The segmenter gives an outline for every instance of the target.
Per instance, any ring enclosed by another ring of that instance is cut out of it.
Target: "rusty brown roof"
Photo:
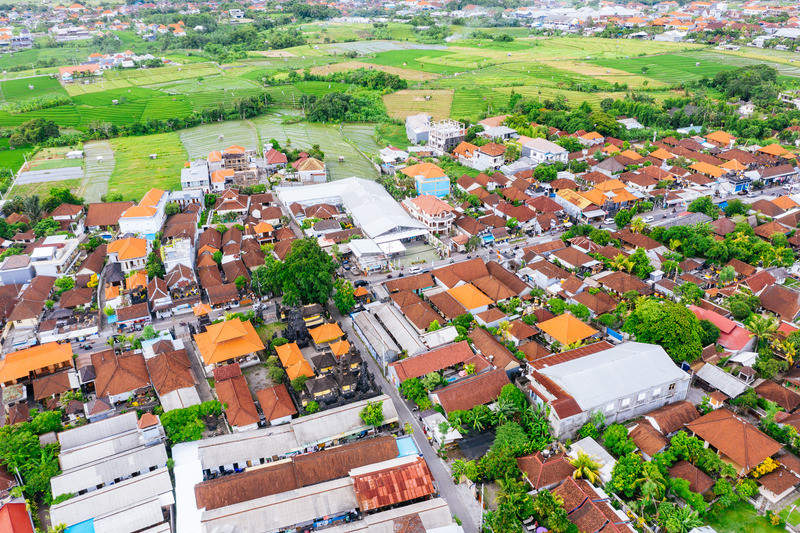
[[[436,391],[438,401],[447,413],[459,410],[468,410],[478,405],[485,405],[495,400],[500,394],[502,387],[510,383],[506,372],[501,367],[490,371],[468,377]]]
[[[386,507],[430,495],[434,493],[433,477],[423,457],[417,457],[414,462],[391,467],[383,470],[352,476],[357,500],[362,512]]]

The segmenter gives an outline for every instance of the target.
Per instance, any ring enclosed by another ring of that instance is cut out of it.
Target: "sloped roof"
[[[683,460],[678,462],[669,469],[669,477],[684,479],[690,482],[689,489],[694,493],[702,494],[711,489],[714,485],[715,481],[696,467],[687,461]]]
[[[127,237],[113,241],[108,245],[107,250],[108,254],[116,253],[121,261],[143,257],[147,255],[147,240],[134,237]]]
[[[197,334],[194,337],[206,365],[216,364],[261,350],[265,347],[249,320],[242,322],[239,318],[209,325],[206,332]]]
[[[570,314],[566,313],[549,320],[538,324],[538,328],[565,346],[586,339],[599,332]]]
[[[688,429],[745,469],[750,470],[781,450],[783,446],[753,426],[726,409],[722,408],[705,415],[686,426]]]
[[[487,372],[470,376],[444,388],[437,390],[435,394],[447,414],[457,410],[466,411],[478,405],[485,405],[495,400],[499,395],[503,386],[510,383],[506,372],[501,367]]]
[[[649,412],[644,415],[647,420],[662,434],[666,436],[676,432],[681,429],[687,424],[697,419],[700,415],[693,404],[688,401],[681,401],[665,405],[659,408]]]
[[[540,451],[535,454],[529,455],[517,459],[517,465],[530,482],[534,489],[538,490],[560,482],[571,476],[576,469],[572,466],[563,453],[556,454],[545,457]]]
[[[256,394],[262,411],[267,421],[275,420],[296,414],[297,410],[290,396],[285,384],[279,384],[268,388],[259,390]]]
[[[259,419],[259,415],[248,387],[246,379],[243,375],[239,375],[227,379],[215,382],[215,389],[221,403],[225,404],[225,413],[229,423],[235,427],[240,427],[247,426],[258,423]]]
[[[362,512],[386,507],[430,495],[434,493],[433,477],[424,459],[418,455],[410,458],[403,458],[385,462],[386,468],[379,470],[373,470],[377,465],[351,471],[351,477],[353,481],[353,487]],[[372,471],[360,473],[368,469]]]
[[[275,349],[287,373],[287,377],[291,380],[295,379],[301,375],[310,378],[314,378],[314,372],[310,365],[303,356],[297,344],[293,342],[278,346]]]
[[[147,368],[153,385],[158,395],[162,396],[176,390],[195,386],[194,377],[188,355],[185,349],[180,349],[160,353],[146,361]]]
[[[651,457],[666,447],[670,442],[647,422],[642,422],[629,432],[628,436],[641,451]]]
[[[111,349],[92,354],[92,363],[96,373],[95,386],[98,397],[122,394],[150,386],[151,384],[144,357],[141,353],[127,352],[117,355]]]
[[[52,342],[8,353],[0,364],[0,384],[28,376],[30,372],[52,366],[72,361],[73,353],[71,343],[61,344]]]

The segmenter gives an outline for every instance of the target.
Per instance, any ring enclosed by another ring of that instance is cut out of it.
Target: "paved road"
[[[423,431],[417,415],[412,411],[393,385],[388,382],[381,372],[378,363],[371,357],[369,352],[353,329],[351,319],[347,317],[342,317],[334,307],[331,316],[341,324],[349,339],[360,351],[369,370],[375,377],[377,383],[385,394],[391,397],[397,411],[401,426],[407,423],[411,424],[415,443],[426,461],[435,479],[440,494],[445,498],[453,515],[460,519],[465,532],[474,533],[478,532],[479,507],[470,494],[465,485],[456,485],[453,481],[449,470],[438,456],[428,441]]]

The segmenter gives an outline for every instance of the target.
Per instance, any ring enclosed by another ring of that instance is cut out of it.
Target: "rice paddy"
[[[151,188],[180,189],[180,172],[187,160],[187,153],[177,132],[154,135],[113,139],[110,143],[114,153],[115,165],[108,184],[108,193],[122,193],[125,198],[134,198],[139,199]],[[155,154],[157,158],[151,159],[150,154]]]

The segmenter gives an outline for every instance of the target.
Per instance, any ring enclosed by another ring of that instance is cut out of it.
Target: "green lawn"
[[[272,339],[273,334],[277,333],[280,337],[282,330],[286,327],[286,323],[276,322],[256,327],[255,329],[265,346],[268,346]]]
[[[180,172],[188,158],[178,133],[167,133],[154,135],[113,139],[111,143],[115,159],[115,167],[110,179],[108,191],[112,193],[122,193],[125,198],[141,198],[150,188],[176,189],[180,187]],[[157,153],[157,160],[150,159],[149,154]]]
[[[30,170],[49,170],[62,168],[81,167],[83,163],[83,159],[56,159],[46,160],[45,159],[32,161],[30,164]]]
[[[12,150],[0,150],[0,168],[10,168],[16,173],[24,163],[25,159],[24,153],[30,150],[30,146],[25,148],[20,148]]]
[[[376,137],[384,145],[390,145],[401,148],[405,148],[409,143],[404,126],[399,124],[379,124],[376,128]]]
[[[714,515],[708,515],[708,523],[719,533],[785,533],[785,529],[777,526],[773,526],[768,519],[762,516],[758,515],[754,507],[746,502],[740,502],[735,505],[721,511]]]
[[[600,59],[592,62],[601,66],[625,71],[636,74],[642,74],[650,78],[667,83],[677,83],[690,80],[698,80],[704,76],[713,77],[717,72],[738,68],[732,64],[721,61],[714,55],[702,56],[695,53],[685,54],[666,54],[662,55],[613,59]]]

